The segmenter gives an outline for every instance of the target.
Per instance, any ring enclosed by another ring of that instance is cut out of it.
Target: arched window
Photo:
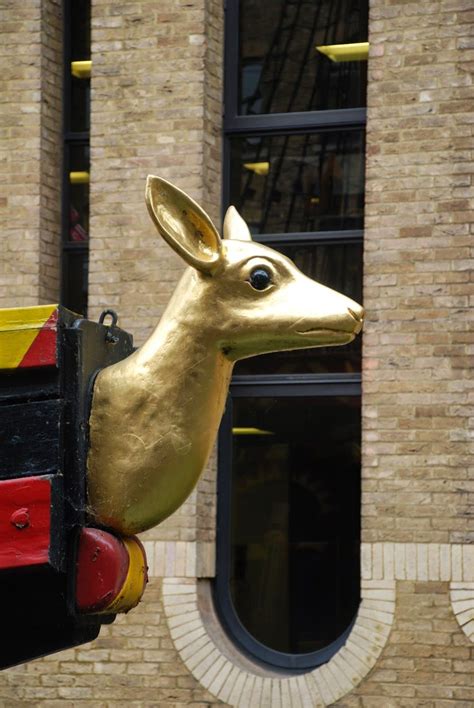
[[[245,360],[237,364],[219,441],[217,573],[214,598],[224,626],[237,645],[259,662],[289,670],[303,670],[327,661],[346,639],[359,604],[360,491],[360,396],[361,338],[349,346],[272,354]],[[364,143],[367,42],[367,0],[235,0],[228,2],[226,16],[224,206],[235,204],[249,225],[254,238],[288,255],[309,276],[362,302],[362,242],[364,191]]]

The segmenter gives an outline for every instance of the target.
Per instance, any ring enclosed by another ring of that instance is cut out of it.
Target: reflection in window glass
[[[309,246],[300,244],[296,245],[275,246],[279,251],[291,259],[301,271],[313,279],[344,294],[357,301],[362,300],[362,243],[343,243],[333,242],[326,244],[317,244]]]
[[[273,244],[273,248],[283,253],[293,260],[300,270],[313,279],[344,294],[358,302],[362,302],[362,243],[333,243],[307,246],[303,245],[289,245],[281,246]],[[356,373],[361,371],[361,346],[362,336],[360,335],[349,345],[280,352],[248,358],[237,362],[233,373],[240,375],[259,374],[324,373]]]
[[[240,0],[240,65],[239,113],[244,115],[364,107],[367,70],[367,61],[334,62],[316,50],[315,46],[367,42],[367,0],[303,0],[299,2],[288,2],[284,0]]]
[[[70,182],[68,186],[69,198],[69,217],[68,240],[75,242],[83,242],[88,240],[89,228],[89,183],[86,181],[75,181],[70,178]],[[69,146],[69,166],[68,173],[74,172],[85,173],[89,173],[89,147],[85,144],[74,144]]]
[[[363,225],[364,181],[364,135],[362,130],[338,130],[318,133],[239,137],[231,139],[231,203],[236,205],[253,233],[278,233],[357,229],[361,229]]]
[[[266,646],[278,651],[298,654],[322,649],[336,639],[349,625],[357,611],[359,595],[360,399],[356,396],[342,397],[313,397],[304,399],[290,398],[233,398],[233,443],[231,533],[231,597],[239,619],[250,634]]]

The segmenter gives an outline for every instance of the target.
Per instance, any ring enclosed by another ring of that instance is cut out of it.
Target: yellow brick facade
[[[2,2],[2,47],[0,62],[2,75],[1,132],[1,165],[0,226],[2,237],[0,260],[0,307],[36,305],[57,300],[59,288],[60,200],[61,182],[62,28],[60,0],[28,0],[24,3]]]
[[[363,357],[362,604],[347,646],[325,666],[301,676],[279,675],[253,665],[234,648],[221,631],[213,611],[210,588],[215,569],[215,462],[211,463],[196,491],[174,516],[144,536],[152,577],[140,607],[103,629],[96,642],[0,673],[0,706],[162,706],[202,708],[215,705],[283,708],[331,705],[370,708],[474,706],[473,345],[472,216],[474,203],[472,126],[474,51],[474,12],[471,0],[435,0],[426,4],[402,0],[370,0],[364,303],[367,310]],[[220,205],[223,26],[224,12],[221,0],[129,0],[123,3],[93,0],[92,17],[90,317],[95,319],[104,306],[115,308],[121,324],[140,344],[158,321],[182,270],[182,263],[157,235],[146,211],[143,193],[147,173],[161,174],[192,195],[218,222]],[[52,0],[3,3],[4,22],[2,119],[3,249],[0,275],[2,306],[40,303],[57,298],[59,257],[60,5]]]

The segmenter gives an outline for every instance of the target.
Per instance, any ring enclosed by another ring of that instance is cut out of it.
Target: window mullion
[[[248,134],[253,132],[264,133],[312,130],[343,128],[360,128],[366,124],[366,108],[356,108],[354,109],[339,109],[335,110],[266,114],[250,116],[225,117],[224,124],[224,131],[227,135]]]
[[[260,234],[252,236],[254,241],[268,245],[272,244],[277,245],[321,244],[342,243],[355,243],[363,241],[363,230],[348,230],[346,231],[299,232],[275,234]]]

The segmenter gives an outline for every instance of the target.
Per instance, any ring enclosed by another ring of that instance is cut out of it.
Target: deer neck
[[[90,425],[91,445],[88,462],[88,478],[89,500],[97,520],[124,533],[137,533],[157,524],[172,513],[192,491],[209,456],[225,404],[233,364],[220,352],[216,334],[211,331],[205,316],[205,309],[216,305],[208,301],[212,293],[200,279],[187,272],[183,277],[157,329],[142,347],[130,357],[102,371],[96,382]]]
[[[233,365],[221,352],[216,335],[209,325],[209,313],[212,307],[212,289],[192,268],[188,268],[179,283],[170,302],[153,334],[136,353],[136,362],[143,374],[149,378],[162,381],[164,375],[170,375],[175,386],[179,379],[189,388],[194,387],[201,389],[206,381],[211,388],[222,382],[225,387],[229,382]]]
[[[224,409],[233,365],[223,354],[219,346],[216,333],[209,323],[215,319],[208,314],[215,305],[212,301],[213,285],[191,268],[186,270],[156,330],[136,354],[133,374],[139,372],[144,408],[157,407],[174,429],[188,430],[194,445],[208,445],[212,436],[204,443],[210,431],[217,429]]]

